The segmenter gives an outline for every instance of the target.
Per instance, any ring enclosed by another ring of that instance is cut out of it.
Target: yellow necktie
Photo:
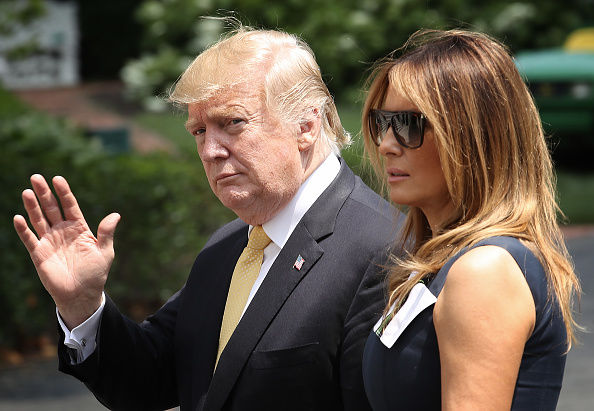
[[[255,226],[250,234],[248,243],[236,264],[233,274],[226,302],[220,335],[216,364],[221,354],[239,321],[254,283],[259,274],[263,258],[263,250],[271,241],[261,226]]]

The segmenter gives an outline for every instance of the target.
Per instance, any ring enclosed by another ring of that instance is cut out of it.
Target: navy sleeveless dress
[[[398,331],[385,329],[384,334],[400,335],[389,349],[372,330],[366,344],[363,361],[363,375],[366,393],[374,411],[403,410],[419,410],[428,411],[441,409],[440,357],[433,319],[433,304],[443,287],[450,267],[465,251],[464,250],[447,262],[427,286],[419,284],[419,293],[411,300],[412,293],[406,301],[412,305],[419,301],[421,306],[411,310],[402,308],[403,314],[413,318],[402,319],[395,316],[389,324],[400,324]],[[536,310],[536,319],[534,331],[525,346],[517,380],[511,409],[515,411],[536,410],[555,410],[561,388],[566,358],[567,340],[566,329],[556,299],[550,300],[547,293],[547,284],[543,267],[533,253],[518,240],[510,237],[492,237],[478,243],[475,247],[483,245],[495,245],[503,248],[511,254],[523,272],[533,296]]]

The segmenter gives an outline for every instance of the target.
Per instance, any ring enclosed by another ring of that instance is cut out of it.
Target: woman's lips
[[[410,175],[404,171],[397,168],[387,168],[386,171],[388,175],[388,182],[395,182],[400,181],[409,177],[410,177]]]
[[[387,168],[387,174],[390,176],[409,176],[409,174],[404,171],[397,168],[390,167],[392,168]]]

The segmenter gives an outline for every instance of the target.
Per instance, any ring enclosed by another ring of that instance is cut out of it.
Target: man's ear
[[[313,147],[320,136],[321,124],[321,120],[319,110],[316,108],[312,110],[313,114],[309,119],[305,121],[300,124],[300,134],[298,138],[298,143],[299,151],[304,152],[308,150]]]

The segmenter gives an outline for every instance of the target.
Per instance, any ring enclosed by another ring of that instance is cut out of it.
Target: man
[[[187,130],[193,135],[212,190],[240,218],[217,230],[199,254],[184,287],[156,313],[139,326],[120,314],[113,302],[102,292],[113,257],[113,235],[120,216],[112,213],[102,221],[94,238],[64,178],[56,177],[53,182],[64,211],[64,219],[43,177],[32,176],[33,190],[23,191],[23,200],[37,238],[21,215],[15,217],[15,227],[31,255],[43,284],[55,300],[63,333],[59,349],[60,369],[86,383],[100,401],[112,409],[164,409],[179,404],[182,410],[366,410],[369,406],[362,386],[361,361],[363,346],[373,324],[384,306],[382,282],[371,259],[393,241],[397,228],[390,206],[355,177],[337,153],[350,139],[341,126],[336,110],[310,49],[295,36],[275,31],[259,31],[242,28],[202,53],[184,72],[170,98],[188,110]],[[249,283],[239,322],[226,332],[239,275],[249,270],[235,268],[251,233],[263,230],[271,240],[257,263],[257,279]]]

